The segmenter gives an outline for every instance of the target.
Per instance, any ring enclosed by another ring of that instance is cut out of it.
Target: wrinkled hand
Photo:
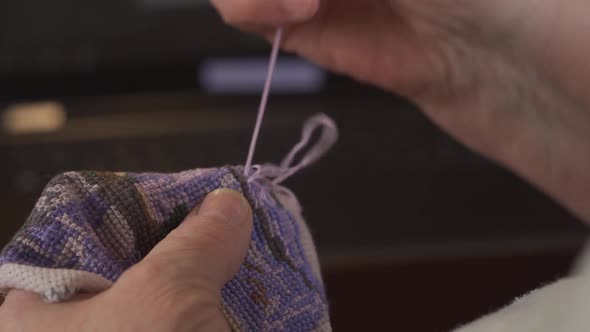
[[[437,124],[471,148],[508,167],[550,194],[576,214],[590,221],[590,68],[586,55],[590,53],[586,14],[590,7],[586,0],[558,1],[550,0],[312,0],[211,0],[229,24],[265,35],[269,40],[276,26],[284,26],[286,30],[284,47],[326,68],[378,86],[411,99]]]
[[[252,213],[248,203],[239,193],[225,189],[212,192],[200,206],[195,209],[178,228],[173,231],[140,262],[123,274],[111,288],[99,294],[79,296],[67,302],[56,304],[45,303],[35,294],[15,290],[10,292],[0,310],[0,331],[14,332],[61,331],[69,332],[110,331],[229,331],[230,328],[221,311],[221,289],[237,272],[247,252],[252,233]]]

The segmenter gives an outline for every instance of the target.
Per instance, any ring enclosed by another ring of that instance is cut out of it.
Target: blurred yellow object
[[[65,109],[61,103],[55,102],[39,102],[37,103],[23,103],[10,105],[2,113],[2,123],[3,131],[10,134],[26,134],[43,133],[57,131],[65,125],[67,117]]]

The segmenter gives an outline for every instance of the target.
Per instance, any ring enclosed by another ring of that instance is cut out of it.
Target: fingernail
[[[314,14],[316,10],[317,4],[316,6],[317,1],[313,0],[312,1],[308,0],[282,0],[281,2],[285,11],[290,18],[294,20],[305,20],[311,18]]]
[[[218,189],[207,195],[199,210],[199,215],[204,216],[211,216],[222,219],[231,224],[238,225],[247,222],[248,218],[251,218],[251,209],[249,204],[242,194],[234,190],[223,188],[225,189]]]

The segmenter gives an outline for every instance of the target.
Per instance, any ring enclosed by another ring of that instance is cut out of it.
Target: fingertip
[[[284,10],[291,22],[287,23],[296,23],[308,20],[312,18],[317,12],[319,8],[319,0],[282,0],[281,2],[284,8]]]
[[[249,203],[243,195],[237,191],[226,188],[222,188],[214,191],[207,195],[205,199],[198,209],[198,214],[203,217],[213,217],[238,227],[248,223],[252,218],[252,210]]]
[[[272,1],[262,0],[212,0],[212,2],[221,15],[224,21],[228,24],[240,27],[249,26],[274,26],[274,27],[298,23],[311,19],[319,9],[319,0],[276,0]]]

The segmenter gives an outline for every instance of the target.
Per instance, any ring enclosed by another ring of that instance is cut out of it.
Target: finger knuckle
[[[212,215],[210,216],[199,216],[199,220],[190,227],[177,232],[171,236],[174,246],[175,251],[194,250],[205,250],[225,241],[227,234],[235,231],[228,222],[219,216]]]
[[[135,281],[139,284],[149,287],[154,287],[159,284],[164,283],[162,280],[167,278],[167,275],[170,269],[170,265],[166,260],[159,257],[155,257],[143,263],[138,265],[133,269],[129,271],[129,278]]]

